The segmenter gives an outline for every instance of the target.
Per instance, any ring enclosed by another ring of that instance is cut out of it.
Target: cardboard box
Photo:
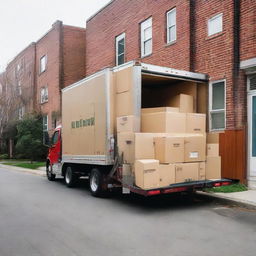
[[[185,113],[192,113],[194,112],[193,105],[193,96],[192,96],[185,94],[180,94],[175,96],[170,99],[170,106],[174,107],[178,107],[180,111],[180,112]]]
[[[179,108],[173,107],[157,107],[155,108],[142,108],[141,111],[142,114],[152,113],[163,112],[179,112]]]
[[[205,134],[185,134],[184,141],[184,150],[185,154],[184,158],[184,162],[194,162],[205,161],[206,157],[206,138]]]
[[[155,159],[159,160],[161,164],[162,163],[169,163],[184,162],[184,137],[180,137],[169,136],[165,137],[155,137],[154,140],[154,145]]]
[[[186,116],[186,132],[189,133],[205,133],[206,129],[206,116],[205,114],[191,113],[187,113]]]
[[[117,137],[118,141],[118,144],[119,154],[123,153],[123,157],[124,163],[134,163],[136,158],[137,159],[153,159],[155,158],[154,153],[154,149],[153,138],[156,136],[162,136],[167,135],[161,133],[157,134],[153,133],[134,133],[124,132],[122,133],[118,133]]]
[[[207,156],[206,159],[206,179],[220,179],[221,177],[221,157],[217,156]]]
[[[159,112],[155,113],[151,113],[143,114],[141,116],[141,130],[142,132],[163,133],[185,133],[186,129],[186,115],[185,113],[165,112]]]
[[[214,143],[219,144],[219,133],[215,132],[209,132],[211,133],[207,133],[207,143],[212,144]]]
[[[117,132],[139,132],[140,130],[140,119],[138,117],[131,115],[129,116],[125,116],[117,117]]]
[[[175,165],[173,164],[160,164],[159,167],[159,186],[161,187],[165,187],[170,185],[171,184],[175,183]]]
[[[207,151],[206,155],[209,156],[219,156],[219,144],[215,143],[216,144],[207,144]]]
[[[199,167],[198,163],[182,163],[178,164],[175,164],[175,179],[176,183],[180,183],[192,181],[197,181],[199,177]]]
[[[200,162],[198,163],[199,165],[199,180],[205,180],[206,178],[206,163],[204,162]]]
[[[147,159],[145,160],[136,160],[135,165],[135,184],[139,187],[143,189],[151,189],[158,188],[159,186],[159,161],[154,159]]]

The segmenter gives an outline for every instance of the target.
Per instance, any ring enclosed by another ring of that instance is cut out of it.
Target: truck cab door
[[[49,148],[49,152],[48,157],[50,161],[51,165],[58,163],[61,161],[61,135],[60,130],[56,130],[58,131],[55,131],[52,137],[51,142],[51,147]]]

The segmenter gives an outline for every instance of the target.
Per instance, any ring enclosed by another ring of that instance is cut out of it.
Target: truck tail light
[[[153,191],[148,191],[147,194],[149,196],[157,195],[161,193],[160,190],[151,190]]]
[[[212,185],[215,187],[220,187],[221,186],[221,182],[217,182]]]
[[[223,182],[222,181],[222,186],[226,186],[231,184],[231,182],[227,181]]]

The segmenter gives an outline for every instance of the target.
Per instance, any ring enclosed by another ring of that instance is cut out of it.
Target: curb
[[[231,197],[215,194],[217,193],[210,193],[199,191],[196,192],[196,193],[201,196],[204,197],[210,197],[221,203],[227,204],[234,207],[235,206],[236,206],[253,210],[256,210],[256,203],[254,203],[250,201],[239,199],[229,198]]]
[[[32,174],[44,177],[46,176],[45,172],[44,172],[40,170],[34,169],[30,169],[24,168],[13,166],[1,164],[0,163],[0,167],[8,170],[16,171],[26,173]]]

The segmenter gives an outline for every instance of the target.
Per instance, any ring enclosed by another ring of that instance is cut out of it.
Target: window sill
[[[43,105],[47,103],[48,103],[48,101],[44,101],[44,102],[39,103],[42,105]]]
[[[221,32],[219,32],[210,36],[208,36],[204,39],[206,40],[210,40],[221,36],[226,33],[223,31]]]
[[[143,59],[147,57],[149,57],[154,53],[151,53],[143,56],[141,56],[141,59]]]
[[[45,70],[41,72],[40,71],[38,75],[40,76],[40,75],[44,74],[47,70],[46,68]]]
[[[168,47],[177,43],[177,40],[170,42],[165,45],[165,47]]]

